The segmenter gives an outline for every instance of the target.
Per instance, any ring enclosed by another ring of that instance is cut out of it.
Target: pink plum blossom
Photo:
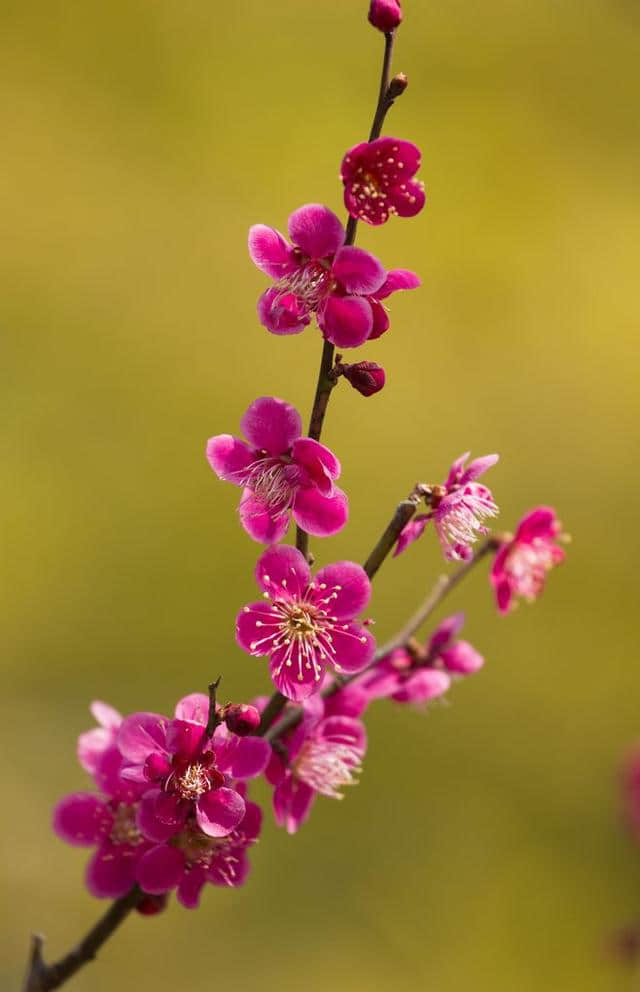
[[[322,701],[317,697],[304,703],[303,718],[299,724],[279,739],[279,744],[265,773],[268,780],[274,787],[273,805],[276,822],[291,834],[295,833],[308,816],[317,795],[338,799],[343,799],[342,787],[355,784],[367,746],[366,730],[360,720],[344,715],[323,716]]]
[[[404,217],[413,217],[421,211],[425,203],[424,184],[413,178],[420,167],[421,154],[417,146],[408,141],[389,137],[383,137],[370,142],[363,142],[350,149],[344,156],[341,167],[341,178],[345,188],[344,197],[346,208],[351,216],[372,225],[382,225],[393,215]]]
[[[370,699],[391,698],[398,702],[425,703],[446,693],[451,686],[451,677],[473,674],[482,667],[485,659],[466,641],[456,639],[464,621],[464,614],[459,613],[445,619],[436,629],[424,646],[413,641],[407,648],[398,648],[380,660],[372,669],[355,681]]]
[[[90,706],[90,710],[99,726],[81,734],[78,739],[77,754],[80,765],[91,775],[95,773],[105,752],[115,746],[117,731],[122,721],[122,717],[120,713],[108,704],[100,701],[93,701]]]
[[[483,523],[484,519],[497,515],[498,509],[490,489],[474,481],[499,460],[499,456],[494,454],[477,458],[465,467],[469,451],[454,461],[444,485],[432,487],[428,498],[432,512],[415,516],[401,532],[393,556],[401,554],[407,547],[421,536],[428,522],[432,519],[445,558],[450,561],[457,560],[468,561],[472,555],[472,545],[480,535],[488,534],[488,529]]]
[[[277,543],[288,530],[291,514],[298,525],[313,536],[328,536],[336,533],[345,525],[348,515],[348,502],[345,493],[334,484],[341,471],[340,463],[329,449],[308,437],[303,437],[301,419],[297,410],[283,400],[271,397],[262,397],[252,402],[241,421],[241,429],[248,441],[228,435],[217,435],[207,442],[207,459],[219,478],[243,488],[239,509],[242,525],[253,539],[265,543]]]
[[[494,588],[498,610],[505,615],[513,605],[515,597],[521,597],[529,601],[535,600],[544,589],[548,572],[564,560],[565,551],[556,541],[561,536],[561,527],[553,508],[545,506],[540,506],[527,513],[520,521],[513,539],[503,543],[497,552],[489,578]]]
[[[367,665],[375,649],[375,642],[368,630],[353,619],[367,606],[371,591],[369,579],[361,566],[347,560],[323,567],[313,580],[308,563],[298,550],[287,546],[268,548],[256,565],[256,579],[266,601],[251,603],[239,613],[236,623],[236,638],[239,645],[254,657],[269,656],[271,677],[278,690],[289,699],[299,701],[318,692],[326,667],[336,672],[357,672]]]
[[[402,12],[399,0],[371,0],[368,17],[370,23],[379,30],[385,33],[389,33],[395,30],[402,21]]]
[[[289,219],[288,230],[292,245],[275,229],[262,225],[254,225],[249,232],[249,253],[256,266],[275,281],[275,285],[260,296],[258,314],[262,324],[274,334],[294,334],[304,330],[314,313],[325,338],[339,347],[357,347],[371,337],[379,337],[390,325],[381,301],[399,289],[409,289],[419,285],[419,278],[406,270],[386,271],[374,256],[362,249],[345,244],[346,233],[338,217],[326,207],[318,204],[307,204],[294,212]]]
[[[146,786],[138,814],[138,826],[147,839],[161,843],[181,832],[188,820],[193,819],[205,835],[215,838],[226,837],[238,826],[245,813],[244,799],[233,783],[233,779],[254,777],[262,772],[269,757],[268,746],[260,737],[242,738],[233,734],[221,723],[210,738],[206,731],[209,702],[207,696],[197,693],[186,697],[177,704],[173,721],[150,712],[136,713],[124,719],[118,733],[118,747],[128,764],[122,771],[123,777]]]
[[[259,806],[245,799],[245,811],[242,818],[230,833],[223,837],[212,837],[202,832],[193,818],[189,818],[178,834],[174,835],[169,843],[160,843],[146,850],[137,867],[137,881],[145,892],[161,894],[177,889],[177,900],[187,908],[197,908],[203,887],[208,883],[233,887],[241,886],[250,870],[246,850],[257,841],[261,827],[262,815]]]

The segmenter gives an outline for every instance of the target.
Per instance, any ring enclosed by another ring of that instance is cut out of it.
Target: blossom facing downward
[[[425,204],[424,184],[413,178],[421,165],[421,153],[417,146],[408,141],[389,137],[383,137],[370,142],[363,142],[353,147],[345,154],[341,166],[341,179],[344,185],[344,201],[349,214],[353,217],[375,226],[383,224],[393,215],[401,217],[413,217],[421,211]]]
[[[239,509],[242,526],[254,540],[269,544],[278,542],[287,533],[291,515],[298,525],[314,536],[327,536],[337,533],[346,523],[348,515],[348,501],[345,493],[334,484],[341,471],[340,463],[330,450],[318,442],[302,435],[302,423],[298,411],[285,401],[272,397],[262,397],[253,402],[242,417],[241,429],[248,441],[226,434],[213,437],[207,443],[207,458],[213,470],[220,479],[231,482],[243,489]]]
[[[371,699],[390,698],[398,702],[420,704],[443,695],[450,688],[452,677],[469,675],[478,671],[484,665],[484,658],[466,641],[456,639],[464,623],[464,613],[458,613],[447,618],[437,627],[425,645],[413,643],[408,647],[394,650],[355,682]]]
[[[367,745],[366,731],[362,721],[351,717],[340,715],[325,716],[323,702],[318,696],[306,703],[301,722],[291,731],[280,738],[278,750],[274,750],[271,761],[265,773],[267,780],[274,786],[273,805],[276,822],[291,834],[295,833],[306,819],[317,796],[321,795],[335,799],[343,799],[343,787],[356,784]],[[308,706],[317,701],[318,706]]]
[[[369,603],[371,591],[369,579],[363,569],[353,562],[343,561],[322,568],[313,580],[308,563],[298,550],[287,546],[272,547],[262,555],[256,566],[256,579],[265,600],[244,607],[236,619],[236,638],[239,645],[252,656],[269,656],[271,677],[277,689],[290,700],[300,701],[319,691],[324,672],[328,668],[335,672],[354,673],[368,665],[375,649],[375,640],[366,628],[353,620]]]
[[[565,559],[564,549],[556,542],[562,537],[560,524],[552,507],[540,506],[527,513],[520,521],[513,539],[502,544],[496,555],[490,575],[499,612],[504,614],[513,606],[516,596],[531,602],[535,600],[543,591],[549,571]]]
[[[432,519],[445,558],[450,561],[458,560],[467,561],[472,557],[472,545],[480,535],[488,534],[488,528],[483,524],[484,519],[497,515],[498,509],[490,489],[474,481],[500,459],[496,453],[475,459],[466,467],[469,451],[454,461],[444,485],[431,487],[428,499],[432,512],[415,516],[401,531],[393,556],[401,554],[407,547],[421,536],[428,522]]]
[[[402,20],[402,12],[399,0],[371,0],[368,17],[370,23],[379,30],[385,33],[390,33],[398,27]]]
[[[249,253],[255,265],[275,281],[275,285],[262,294],[258,303],[259,320],[268,330],[276,334],[293,334],[301,332],[310,322],[314,313],[325,339],[342,348],[357,347],[371,337],[377,337],[388,328],[388,319],[381,301],[398,289],[413,288],[419,284],[417,276],[405,270],[386,271],[375,257],[362,249],[345,244],[346,233],[337,215],[321,204],[307,204],[290,214],[288,227],[291,244],[275,229],[262,225],[254,225],[249,231]]]
[[[383,389],[386,381],[386,375],[383,367],[374,362],[364,361],[354,364],[343,364],[339,366],[340,373],[349,382],[352,387],[362,395],[366,397],[372,396]]]

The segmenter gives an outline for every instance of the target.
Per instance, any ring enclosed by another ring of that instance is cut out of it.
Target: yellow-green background
[[[265,992],[426,988],[434,992],[626,989],[629,978],[602,957],[605,934],[640,913],[640,853],[621,828],[617,775],[621,758],[640,731],[640,669],[637,646],[637,276],[640,10],[633,0],[457,0],[439,5],[408,0],[395,63],[412,81],[386,129],[421,145],[429,203],[422,215],[358,235],[388,265],[417,269],[424,288],[392,299],[392,331],[359,354],[385,364],[389,386],[367,401],[344,386],[332,396],[325,438],[342,458],[352,517],[341,536],[314,546],[320,560],[365,556],[397,501],[417,479],[437,482],[461,450],[502,453],[491,479],[506,528],[537,501],[554,503],[574,539],[567,565],[552,577],[542,602],[503,620],[495,615],[484,574],[476,574],[450,605],[468,609],[467,635],[487,657],[486,669],[424,715],[384,704],[370,714],[370,749],[362,782],[341,805],[325,800],[294,839],[267,824],[244,890],[208,890],[198,913],[174,906],[160,919],[134,918],[74,985],[78,992],[238,989]],[[45,931],[50,955],[65,950],[101,909],[81,888],[85,852],[65,847],[49,830],[50,807],[61,794],[85,786],[74,756],[76,734],[89,726],[88,700],[103,697],[122,709],[170,709],[177,697],[222,673],[227,697],[246,698],[268,687],[265,663],[245,656],[233,643],[234,611],[255,595],[251,571],[257,551],[234,518],[238,491],[215,480],[202,455],[207,436],[236,429],[242,411],[257,394],[283,395],[307,415],[321,346],[316,328],[294,338],[271,337],[255,320],[255,300],[267,282],[247,260],[246,229],[257,220],[284,228],[288,212],[309,199],[342,209],[337,172],[342,151],[367,134],[377,82],[381,37],[365,24],[366,1],[261,0],[4,0],[0,24],[2,436],[4,542],[1,855],[9,879],[1,921],[1,987],[17,989],[30,929]],[[431,537],[382,570],[372,605],[380,637],[396,629],[442,566]]]

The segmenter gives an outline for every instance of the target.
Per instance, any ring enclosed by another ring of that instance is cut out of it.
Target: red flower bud
[[[136,906],[136,911],[142,915],[149,916],[155,915],[163,911],[167,907],[168,898],[168,894],[152,895],[144,893]]]
[[[399,0],[371,0],[368,18],[370,23],[379,30],[385,33],[389,33],[396,29],[402,20],[402,12]]]
[[[261,717],[259,711],[253,706],[246,704],[228,704],[224,707],[223,714],[223,719],[228,729],[239,736],[245,736],[255,734],[259,726]]]
[[[383,367],[373,362],[364,361],[353,364],[345,364],[340,367],[341,373],[358,392],[367,397],[379,392],[385,386],[386,376]]]

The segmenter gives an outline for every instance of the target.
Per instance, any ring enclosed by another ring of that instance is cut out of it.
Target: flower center
[[[546,574],[555,564],[555,557],[552,544],[537,537],[531,544],[516,544],[508,554],[505,564],[505,569],[516,587],[518,594],[529,600],[535,599],[541,592],[545,582]]]
[[[293,774],[316,791],[331,798],[342,799],[343,795],[338,791],[341,787],[357,784],[357,775],[361,770],[361,751],[352,744],[331,742],[326,740],[309,739],[304,744],[292,767]]]
[[[144,839],[136,826],[135,807],[119,802],[113,814],[113,823],[109,837],[110,841],[115,845],[120,845],[137,846],[142,843]]]
[[[280,515],[287,512],[291,507],[296,487],[300,480],[300,472],[297,466],[280,458],[264,457],[256,460],[245,470],[246,478],[242,483],[249,488],[260,503],[269,507],[273,514]]]
[[[302,266],[293,273],[284,277],[277,283],[275,288],[279,291],[278,298],[289,293],[293,294],[303,306],[306,312],[314,312],[332,289],[332,280],[330,270],[323,264],[316,260],[311,260]]]
[[[211,789],[211,779],[207,770],[203,764],[199,763],[195,763],[188,766],[187,768],[177,780],[177,790],[181,797],[185,799],[193,800]]]

